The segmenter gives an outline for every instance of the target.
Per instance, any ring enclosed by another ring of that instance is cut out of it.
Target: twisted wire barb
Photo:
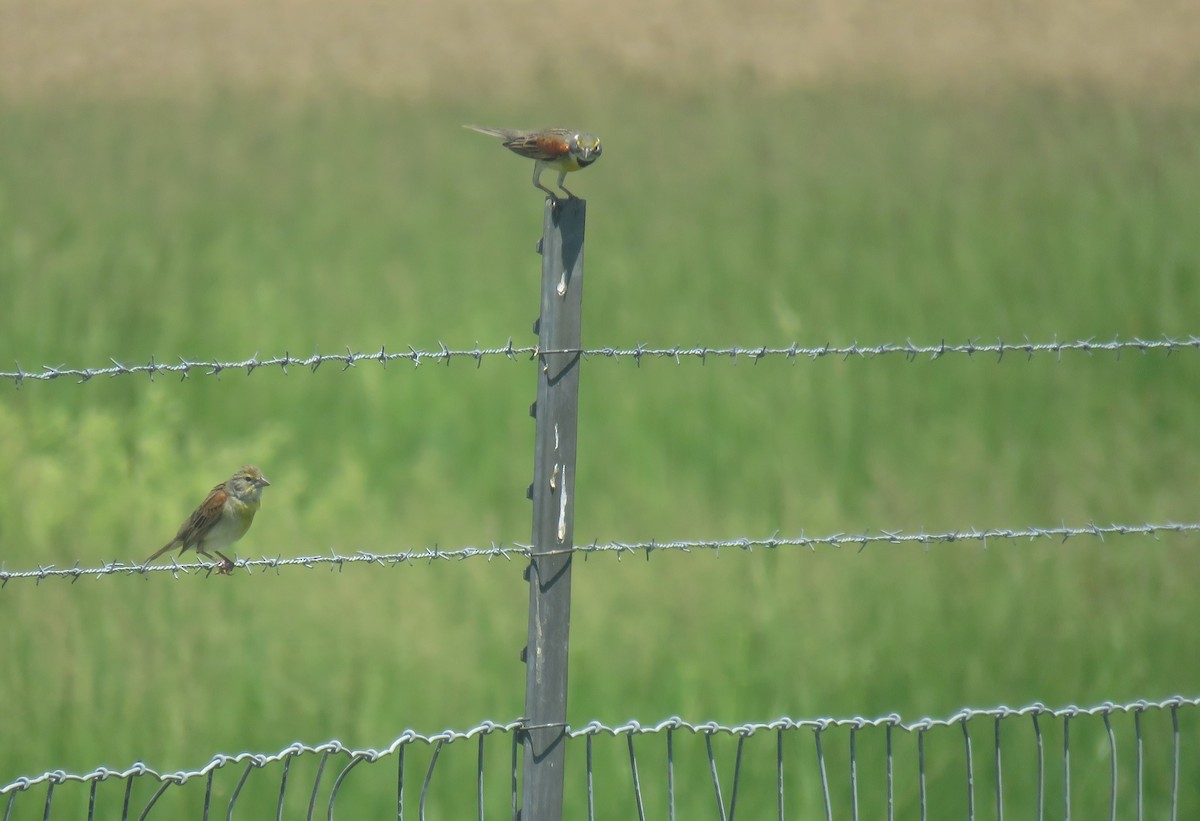
[[[858,534],[838,533],[821,536],[781,536],[777,534],[764,538],[739,538],[724,540],[685,540],[578,544],[566,551],[543,551],[538,555],[584,554],[628,554],[676,551],[687,553],[703,550],[733,550],[776,549],[784,547],[857,547],[860,552],[872,545],[937,544],[976,542],[986,549],[989,541],[1054,540],[1065,542],[1071,538],[1090,537],[1102,540],[1109,536],[1148,536],[1156,538],[1163,534],[1190,534],[1200,532],[1200,523],[1156,523],[1099,525],[1094,522],[1079,526],[974,529],[938,532],[866,531]],[[340,571],[345,565],[366,564],[390,567],[442,560],[462,561],[470,558],[503,559],[527,559],[533,554],[531,545],[515,544],[510,546],[496,545],[486,548],[468,547],[446,550],[437,547],[389,553],[360,551],[347,555],[335,553],[297,557],[267,557],[236,560],[233,567],[249,570],[326,567]],[[27,570],[10,571],[0,567],[0,589],[12,580],[32,580],[36,582],[52,578],[65,578],[75,581],[85,577],[169,573],[177,577],[196,573],[211,574],[221,568],[220,564],[201,561],[182,563],[173,560],[169,563],[150,565],[114,561],[97,567],[85,567],[78,564],[61,568],[49,565]]]
[[[373,352],[358,352],[348,349],[343,353],[297,357],[288,353],[263,359],[256,355],[238,361],[192,360],[181,357],[179,363],[163,363],[152,357],[147,363],[130,365],[110,357],[112,365],[99,367],[76,367],[43,365],[40,370],[26,371],[18,363],[15,371],[0,371],[0,379],[9,379],[19,386],[26,380],[47,381],[68,377],[83,383],[100,376],[114,377],[141,373],[150,377],[176,374],[183,380],[197,373],[219,377],[225,371],[245,370],[248,375],[261,368],[278,368],[287,374],[289,367],[305,367],[315,372],[324,363],[336,363],[343,371],[365,362],[383,365],[402,360],[416,367],[427,363],[449,365],[455,359],[473,360],[478,368],[484,360],[498,357],[510,360],[553,354],[578,354],[586,358],[631,359],[639,366],[643,359],[665,359],[681,365],[685,358],[706,362],[709,358],[748,359],[755,363],[762,359],[773,358],[789,360],[837,357],[844,359],[900,355],[910,361],[925,357],[935,361],[949,355],[995,355],[999,362],[1007,354],[1024,355],[1028,360],[1039,354],[1051,354],[1060,359],[1063,353],[1117,353],[1135,351],[1140,353],[1200,350],[1200,337],[1192,335],[1185,337],[1139,338],[1098,341],[1092,339],[1008,342],[979,342],[972,339],[956,344],[943,340],[936,344],[894,343],[800,346],[796,343],[779,347],[652,346],[643,344],[625,348],[613,347],[541,350],[536,346],[515,346],[510,338],[503,347],[451,349],[439,342],[436,349],[418,349],[411,346],[406,350],[388,352],[384,346]]]

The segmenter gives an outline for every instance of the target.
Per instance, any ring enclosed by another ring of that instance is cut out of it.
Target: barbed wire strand
[[[50,381],[70,377],[83,384],[99,377],[172,375],[185,379],[195,374],[219,376],[227,371],[244,371],[248,375],[259,369],[278,368],[286,375],[292,367],[317,371],[322,364],[337,364],[344,371],[363,363],[389,364],[402,361],[417,367],[426,364],[450,365],[454,359],[472,360],[478,368],[485,359],[501,358],[513,361],[554,354],[576,354],[588,358],[631,360],[640,365],[643,360],[669,360],[678,365],[689,359],[704,363],[709,359],[749,360],[755,363],[763,359],[814,360],[830,357],[867,359],[899,355],[912,362],[922,357],[934,361],[951,355],[994,356],[1000,362],[1007,354],[1021,355],[1028,359],[1047,354],[1060,358],[1065,353],[1137,353],[1200,351],[1200,336],[1152,338],[1114,338],[1108,341],[1089,339],[1007,342],[999,338],[994,342],[982,342],[970,339],[962,343],[917,344],[908,339],[903,343],[802,345],[794,342],[786,346],[718,347],[696,345],[613,347],[541,350],[536,346],[515,346],[510,338],[506,345],[486,348],[452,349],[439,342],[437,349],[419,349],[409,345],[407,350],[359,352],[348,349],[343,353],[294,356],[289,353],[265,358],[255,355],[241,360],[189,359],[180,356],[178,363],[162,362],[153,356],[145,364],[128,364],[110,356],[111,365],[98,367],[76,367],[43,365],[40,370],[25,371],[18,362],[14,371],[0,371],[0,379],[7,379],[19,386],[26,381]]]
[[[1094,522],[1079,526],[972,529],[941,532],[865,531],[856,535],[842,532],[821,536],[772,536],[761,538],[592,543],[576,545],[570,549],[544,551],[537,555],[588,554],[615,554],[619,559],[628,554],[644,554],[648,558],[654,552],[742,551],[802,547],[814,551],[818,547],[857,547],[860,552],[874,545],[931,545],[976,542],[985,550],[992,541],[1068,540],[1085,536],[1102,540],[1110,536],[1148,536],[1156,539],[1165,534],[1191,534],[1200,532],[1200,523],[1156,523],[1099,525]],[[517,544],[447,549],[436,547],[388,553],[362,552],[288,557],[237,558],[232,567],[250,570],[327,567],[338,571],[347,565],[364,564],[391,567],[444,560],[459,561],[473,558],[498,559],[529,559],[533,554],[531,545]],[[75,581],[87,577],[168,573],[177,577],[194,574],[210,575],[224,568],[221,564],[202,561],[181,563],[174,559],[169,563],[147,565],[114,561],[96,567],[46,565],[27,570],[7,570],[0,566],[0,589],[15,579],[39,581],[63,577]]]
[[[1036,817],[1043,817],[1045,796],[1043,718],[1063,722],[1063,805],[1070,802],[1070,723],[1100,719],[1107,737],[1107,762],[1096,760],[1106,773],[1110,817],[1115,817],[1119,764],[1115,716],[1133,716],[1135,797],[1139,818],[1144,801],[1144,732],[1140,717],[1151,711],[1169,711],[1171,722],[1171,783],[1169,796],[1156,797],[1158,805],[1169,802],[1173,819],[1179,805],[1180,710],[1200,707],[1200,698],[1175,695],[1158,701],[1106,702],[1090,707],[1051,708],[1039,702],[1022,707],[965,708],[944,719],[922,718],[908,722],[895,713],[875,718],[781,718],[768,722],[727,725],[714,722],[690,722],[676,716],[651,725],[633,721],[611,726],[594,720],[579,728],[564,727],[567,740],[586,739],[587,818],[595,819],[593,740],[604,737],[623,738],[627,747],[630,782],[639,818],[645,818],[646,786],[639,774],[635,742],[639,736],[665,735],[668,817],[674,819],[677,795],[674,768],[675,733],[684,732],[703,739],[711,784],[722,818],[733,819],[748,762],[745,743],[758,734],[773,734],[777,817],[785,818],[784,735],[812,731],[826,819],[833,819],[831,778],[822,737],[846,729],[850,740],[850,762],[846,772],[857,817],[859,751],[854,742],[860,732],[882,731],[886,739],[886,804],[890,820],[895,802],[892,774],[897,756],[891,739],[894,730],[916,735],[920,817],[926,817],[928,796],[925,787],[927,774],[945,771],[950,765],[929,760],[924,742],[927,735],[957,729],[965,739],[962,757],[969,818],[973,818],[977,785],[968,724],[976,720],[991,720],[996,761],[993,784],[998,820],[1003,818],[1004,801],[1000,769],[1002,723],[1030,719],[1037,765]],[[59,770],[17,779],[0,787],[0,796],[8,796],[4,818],[10,818],[18,797],[44,785],[43,817],[49,817],[57,788],[76,784],[89,786],[89,819],[93,818],[99,783],[111,781],[125,782],[122,818],[144,818],[169,789],[204,780],[206,818],[217,772],[244,766],[229,799],[226,813],[230,816],[251,775],[274,765],[282,767],[276,817],[281,817],[289,782],[291,762],[303,756],[320,756],[309,801],[311,819],[327,763],[335,757],[345,761],[332,783],[326,810],[330,819],[343,786],[354,768],[397,755],[397,818],[403,817],[406,749],[419,743],[433,748],[419,795],[419,817],[424,819],[431,797],[430,788],[443,748],[475,738],[479,741],[475,772],[477,810],[482,819],[484,802],[484,739],[496,734],[510,734],[512,749],[508,787],[514,818],[517,811],[517,746],[530,727],[523,719],[502,724],[487,720],[470,729],[423,735],[408,729],[383,749],[353,749],[335,740],[312,746],[297,742],[273,754],[216,755],[200,769],[162,773],[138,762],[122,771],[101,767],[79,775]],[[724,800],[714,739],[720,735],[737,739],[728,807]],[[142,778],[159,784],[141,812],[132,816],[131,785]],[[1007,734],[1011,762],[1014,734]],[[1021,817],[1033,817],[1028,808],[1021,808]]]

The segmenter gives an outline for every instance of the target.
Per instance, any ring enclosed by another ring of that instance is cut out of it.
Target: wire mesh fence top
[[[972,818],[990,804],[997,817],[1041,818],[1047,806],[1073,805],[1079,817],[1187,818],[1200,809],[1200,786],[1179,774],[1194,771],[1200,755],[1200,725],[1195,721],[1200,698],[1177,696],[1160,700],[1051,708],[1039,703],[1016,708],[963,709],[946,718],[788,718],[737,725],[670,718],[653,724],[592,722],[566,730],[569,772],[568,817],[677,817],[752,818],[871,817]],[[86,802],[88,817],[176,817],[187,808],[204,809],[186,817],[210,817],[222,806],[231,817],[282,817],[286,808],[308,808],[308,817],[394,817],[414,816],[515,818],[520,772],[518,749],[531,725],[519,720],[425,735],[408,730],[381,749],[354,749],[334,740],[320,745],[293,744],[273,754],[217,755],[199,768],[164,773],[139,762],[120,771],[101,767],[86,773],[49,772],[0,785],[0,803],[9,818],[27,818],[34,807],[48,818]]]

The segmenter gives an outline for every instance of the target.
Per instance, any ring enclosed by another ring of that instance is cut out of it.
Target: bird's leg
[[[219,575],[229,575],[233,566],[232,561],[219,551],[215,551],[222,561],[214,570]],[[195,548],[197,554],[216,564],[216,559],[208,551],[197,545]]]
[[[562,171],[559,175],[557,185],[563,192],[567,194],[568,198],[574,199],[577,198],[572,192],[565,188],[564,182],[567,171]]]
[[[559,198],[555,192],[540,183],[540,178],[543,171],[544,167],[541,161],[537,161],[534,168],[533,181],[534,186],[546,192],[554,203],[557,204]]]

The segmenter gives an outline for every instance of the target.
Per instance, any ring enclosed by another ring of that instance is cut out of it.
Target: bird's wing
[[[525,131],[468,125],[465,128],[503,139],[503,145],[519,155],[536,160],[556,160],[569,154],[570,148],[569,134],[562,129],[550,129],[539,131]]]
[[[510,149],[533,159],[552,160],[566,156],[570,151],[570,143],[565,135],[547,132],[541,132],[523,137],[518,143],[514,142],[507,145]]]
[[[204,501],[191,515],[180,530],[174,541],[187,546],[193,546],[202,541],[212,528],[220,519],[228,497],[225,482],[214,487]]]

